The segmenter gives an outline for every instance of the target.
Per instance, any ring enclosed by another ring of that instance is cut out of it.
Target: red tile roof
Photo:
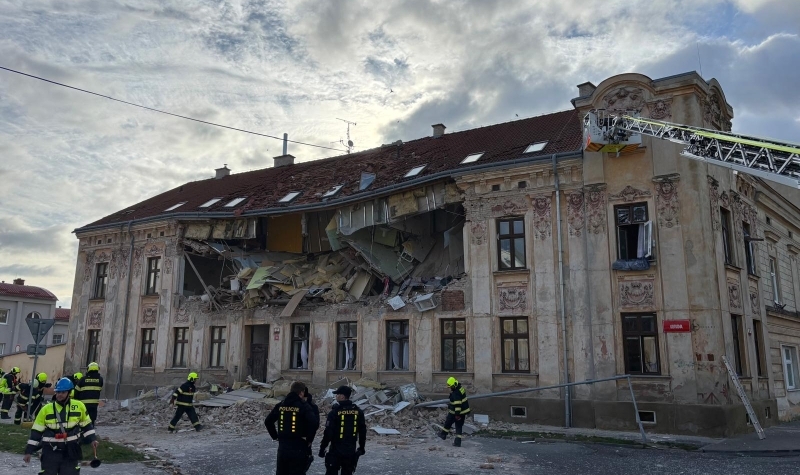
[[[70,309],[58,308],[55,311],[55,320],[64,321],[69,321],[70,317]]]
[[[25,298],[47,300],[57,300],[57,298],[54,294],[47,290],[42,288],[27,285],[23,285],[0,283],[0,296],[7,296]]]
[[[217,217],[261,213],[287,207],[277,202],[291,191],[302,191],[301,195],[288,205],[294,207],[300,205],[320,207],[325,205],[320,196],[336,185],[345,185],[332,200],[394,190],[405,181],[410,186],[419,186],[420,181],[444,178],[472,166],[490,166],[516,159],[537,157],[548,158],[553,154],[579,153],[582,141],[582,129],[576,109],[432,137],[420,138],[398,146],[391,145],[335,157],[235,174],[219,179],[212,178],[188,183],[129,207],[85,226],[91,228],[162,216],[189,217],[201,217],[210,213]],[[359,192],[359,184],[362,171],[376,174],[375,182],[365,191]],[[483,156],[475,163],[463,165],[459,164],[467,155],[484,151]],[[548,142],[542,151],[526,154],[522,154],[529,144]],[[417,165],[428,165],[416,178],[403,178],[407,172]],[[203,211],[197,207],[214,197],[223,199]],[[223,205],[238,197],[247,197],[242,203],[232,208]],[[180,202],[187,202],[172,212],[164,211]]]

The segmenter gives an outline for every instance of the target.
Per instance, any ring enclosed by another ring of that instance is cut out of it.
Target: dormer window
[[[374,181],[376,177],[376,174],[367,172],[362,172],[361,175],[359,190],[360,191],[366,190]]]
[[[343,187],[343,185],[336,185],[322,195],[323,198],[329,198],[334,196],[339,193],[339,192]]]
[[[427,164],[417,166],[408,171],[404,176],[404,178],[407,178],[414,177],[420,174],[427,166]]]
[[[480,159],[484,153],[485,152],[479,152],[481,153],[476,153],[469,155],[460,162],[462,164],[474,163]]]
[[[164,210],[166,212],[172,211],[186,204],[186,202],[185,201],[176,204]]]
[[[298,197],[302,192],[298,191],[292,191],[279,200],[279,203],[288,203],[292,201]]]
[[[540,142],[531,144],[527,147],[523,153],[527,154],[528,153],[538,152],[543,150],[547,144],[548,142],[546,141],[544,142]]]
[[[207,208],[219,202],[223,198],[214,198],[210,200],[209,200],[198,207],[201,208]]]
[[[233,207],[239,204],[245,200],[247,198],[245,197],[240,197],[234,199],[225,205],[225,207],[229,207],[227,208]]]

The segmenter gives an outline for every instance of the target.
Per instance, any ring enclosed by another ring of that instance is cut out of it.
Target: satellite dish
[[[353,140],[348,140],[348,146],[352,147],[354,145],[352,141]]]

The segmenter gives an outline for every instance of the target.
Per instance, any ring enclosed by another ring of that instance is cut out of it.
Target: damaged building
[[[293,155],[276,156],[273,168],[233,174],[225,165],[213,178],[185,184],[75,230],[79,246],[66,368],[73,372],[97,360],[106,371],[106,397],[127,397],[143,389],[180,382],[190,368],[211,383],[288,378],[325,386],[343,378],[369,378],[390,385],[414,383],[422,393],[446,393],[445,380],[453,374],[474,393],[550,385],[631,374],[641,416],[655,431],[723,435],[746,429],[746,414],[731,385],[720,357],[729,355],[764,425],[794,410],[789,383],[798,384],[797,338],[787,328],[800,328],[797,256],[800,215],[797,191],[680,156],[680,145],[647,137],[638,149],[609,154],[582,150],[582,118],[588,110],[635,111],[645,117],[729,131],[733,112],[717,82],[691,73],[655,80],[636,74],[617,75],[597,85],[582,83],[571,110],[453,133],[435,124],[431,136],[328,159],[295,163]],[[635,427],[627,382],[612,382],[474,402],[477,409],[504,420],[564,425],[566,403],[573,426],[623,429]],[[765,298],[780,284],[780,310]],[[674,333],[665,322],[688,322]]]

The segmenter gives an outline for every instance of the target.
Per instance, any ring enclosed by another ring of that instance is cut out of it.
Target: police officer
[[[47,404],[40,410],[32,427],[23,460],[29,464],[32,454],[43,448],[40,475],[78,475],[80,471],[82,455],[80,444],[82,438],[85,443],[91,443],[96,450],[98,442],[95,438],[95,430],[83,404],[79,401],[70,398],[70,391],[75,387],[68,378],[63,378],[56,383],[55,401]]]
[[[276,475],[304,475],[308,468],[309,447],[312,443],[319,425],[319,420],[314,414],[313,410],[305,400],[306,385],[299,381],[293,383],[290,388],[290,392],[281,403],[277,404],[266,418],[264,423],[272,439],[280,441],[277,453]]]
[[[305,398],[306,402],[312,410],[314,417],[315,424],[313,424],[312,431],[315,435],[320,425],[320,412],[318,407],[314,401],[312,395],[307,386],[304,389]],[[308,460],[307,464],[306,471],[307,472],[311,465],[314,459],[312,452],[311,444],[309,444],[307,451]]]
[[[184,412],[187,414],[192,424],[196,431],[200,431],[203,426],[199,423],[199,418],[193,406],[194,396],[196,392],[195,381],[199,378],[196,372],[190,372],[186,380],[173,394],[170,403],[176,405],[176,412],[168,427],[169,432],[174,432],[176,425],[180,420]]]
[[[103,377],[99,372],[100,368],[98,363],[92,361],[87,368],[87,374],[82,377],[76,384],[76,392],[79,398],[84,404],[94,424],[97,425],[97,411],[100,396],[104,383]]]
[[[444,426],[438,435],[441,439],[445,440],[450,432],[450,428],[455,424],[455,430],[456,434],[453,444],[456,448],[461,446],[462,431],[466,416],[470,411],[466,390],[454,377],[448,377],[447,384],[451,391],[449,398],[448,409],[448,414]]]
[[[349,400],[352,390],[349,386],[341,386],[334,392],[337,403],[328,414],[324,435],[320,447],[319,456],[325,458],[326,475],[352,475],[356,467],[358,457],[365,454],[366,430],[365,420],[363,411]],[[326,448],[330,442],[331,448],[330,453],[326,454]],[[358,441],[358,449],[355,448]]]
[[[0,419],[11,419],[9,412],[16,395],[18,382],[17,380],[17,376],[20,372],[20,367],[13,367],[9,372],[3,375],[2,379],[0,379],[0,394],[2,394],[2,405],[0,405]]]

